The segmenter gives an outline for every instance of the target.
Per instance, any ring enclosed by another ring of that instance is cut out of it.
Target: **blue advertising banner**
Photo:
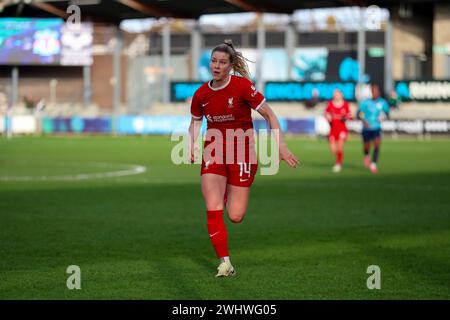
[[[118,118],[118,127],[117,129],[119,134],[156,134],[165,135],[175,133],[182,134],[187,133],[191,120],[191,116],[122,116]],[[264,129],[268,129],[266,120],[257,119],[253,121],[255,130]],[[288,122],[283,118],[279,118],[281,128],[283,133],[288,130]],[[202,132],[205,132],[207,124],[204,117],[202,127]]]
[[[42,119],[42,129],[44,133],[112,133],[112,122],[111,117],[93,118],[84,118],[74,116],[76,117],[64,118],[51,118],[47,117]]]
[[[153,135],[187,134],[191,118],[190,116],[121,116],[117,118],[117,133],[125,135],[134,135],[138,134],[147,135]],[[112,117],[86,118],[77,117],[65,118],[51,118],[47,117],[42,119],[42,131],[47,134],[56,133],[95,133],[112,134]],[[393,132],[405,134],[450,134],[450,120],[446,119],[437,120],[417,119],[383,120],[382,128],[384,132]],[[278,119],[283,133],[294,134],[306,134],[310,135],[319,134],[320,130],[317,127],[317,120],[321,117],[295,118],[286,118],[282,117]],[[350,120],[346,123],[351,132],[361,132],[362,124],[359,120]],[[268,129],[268,125],[266,121],[262,119],[254,119],[253,124],[256,131],[263,129]],[[205,134],[207,123],[205,117],[202,124],[202,133]]]
[[[195,92],[203,83],[204,82],[171,82],[171,101],[174,102],[183,102],[189,99],[193,96]]]
[[[268,124],[266,120],[259,119],[255,119],[254,121],[253,119],[253,125],[255,130],[258,131],[261,129],[264,129],[269,130]],[[279,117],[278,119],[280,124],[281,130],[282,132],[286,132],[288,129],[288,122],[285,118]]]
[[[279,120],[282,132],[292,134],[315,134],[315,117],[296,119],[292,119],[280,117]],[[259,119],[255,119],[253,122],[255,130],[257,131],[261,129],[269,130],[268,126],[267,121]]]
[[[287,133],[294,134],[308,134],[312,135],[316,133],[315,128],[315,119],[316,118],[312,117],[311,118],[299,119],[290,119],[286,120],[287,124]]]
[[[395,89],[398,97],[403,101],[416,101],[420,102],[441,101],[447,102],[450,101],[450,80],[403,80],[395,82]]]
[[[355,94],[356,82],[266,82],[264,94],[268,101],[301,101],[310,100],[313,96],[313,92],[316,91],[319,99],[328,100],[332,98],[333,92],[336,89],[340,89],[343,93],[345,99],[349,101],[355,101]]]
[[[332,98],[333,91],[336,89],[340,89],[343,93],[346,100],[351,101],[355,101],[355,94],[356,82],[300,82],[292,81],[288,82],[282,81],[268,81],[265,86],[264,95],[268,101],[305,101],[311,99],[314,91],[317,91],[319,99],[323,99],[327,100]],[[201,82],[171,82],[171,102],[184,102],[191,98],[195,92],[203,83]]]
[[[118,118],[117,125],[117,132],[120,134],[161,134],[184,133],[188,132],[189,124],[190,126],[191,116],[122,116]]]

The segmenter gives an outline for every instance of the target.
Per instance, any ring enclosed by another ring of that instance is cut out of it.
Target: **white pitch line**
[[[34,181],[76,181],[94,179],[121,177],[142,174],[148,169],[144,166],[136,165],[132,165],[126,164],[127,169],[122,170],[105,172],[95,173],[83,173],[71,175],[49,176],[0,176],[0,181],[17,181],[21,182]],[[104,167],[111,166],[108,164],[100,164]],[[99,162],[94,165],[99,167]]]

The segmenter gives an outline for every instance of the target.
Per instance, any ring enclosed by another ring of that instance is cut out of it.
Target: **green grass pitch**
[[[356,136],[348,141],[343,172],[337,175],[331,172],[333,161],[326,141],[306,138],[288,138],[288,144],[301,160],[302,164],[296,171],[283,164],[276,176],[258,176],[253,186],[249,209],[243,223],[238,225],[227,222],[231,257],[238,273],[237,278],[215,279],[217,262],[207,234],[205,210],[200,190],[199,166],[186,165],[174,166],[169,159],[173,142],[167,137],[18,137],[11,140],[0,139],[0,299],[434,299],[450,299],[450,140],[417,141],[413,139],[385,140],[382,145],[378,175],[373,175],[362,167],[361,143]],[[143,165],[148,171],[139,175],[71,181],[54,181],[51,176],[106,172],[118,170],[128,164]],[[81,267],[81,290],[68,290],[66,269],[70,264]],[[368,265],[378,265],[381,270],[381,290],[369,290],[366,285]],[[50,177],[49,180],[7,181],[6,177]]]

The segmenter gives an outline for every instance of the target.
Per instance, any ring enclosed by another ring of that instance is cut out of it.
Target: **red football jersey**
[[[325,111],[325,115],[328,121],[331,117],[331,131],[346,131],[347,129],[345,122],[345,120],[351,119],[351,114],[349,106],[345,100],[341,106],[335,106],[333,102],[334,101],[330,101]]]
[[[251,109],[257,110],[261,107],[265,100],[264,96],[257,90],[251,81],[243,77],[231,75],[228,82],[221,87],[215,88],[211,87],[211,81],[203,84],[194,94],[191,105],[191,115],[196,119],[200,119],[204,116],[207,120],[208,124],[208,128],[225,129],[242,129],[246,130],[253,127],[251,113]]]

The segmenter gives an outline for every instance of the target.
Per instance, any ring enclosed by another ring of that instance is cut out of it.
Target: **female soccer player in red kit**
[[[330,124],[330,129],[329,140],[331,152],[336,155],[336,162],[333,168],[333,172],[340,172],[342,168],[342,164],[344,151],[344,147],[348,134],[348,130],[345,121],[351,118],[351,114],[348,103],[344,100],[342,92],[337,88],[333,93],[333,99],[329,102],[327,107],[325,111],[325,116]]]
[[[257,111],[266,119],[271,129],[278,129],[280,134],[278,142],[280,159],[284,160],[292,167],[296,167],[299,162],[296,156],[291,153],[287,147],[282,136],[279,121],[261,93],[254,86],[250,80],[250,76],[245,59],[240,52],[236,51],[230,41],[226,41],[213,49],[210,61],[210,66],[213,76],[212,80],[202,85],[194,94],[191,105],[191,113],[192,117],[189,129],[190,139],[191,161],[194,162],[195,142],[199,134],[203,116],[207,119],[208,126],[206,132],[201,171],[201,187],[207,211],[207,226],[211,242],[220,261],[216,277],[224,277],[236,275],[229,257],[227,232],[223,218],[223,211],[226,206],[229,219],[235,223],[240,223],[245,216],[250,194],[250,188],[253,182],[257,169],[257,162],[255,158],[251,109]],[[207,157],[206,151],[213,140],[226,150],[222,153],[216,151],[213,157]],[[235,142],[235,138],[231,139],[226,138],[230,129],[234,132],[245,132],[244,142]],[[209,132],[223,133],[223,140],[215,138],[208,141]],[[239,161],[236,156],[236,150],[239,154],[239,148],[245,149],[245,160]],[[223,156],[231,152],[235,152],[231,162]],[[231,75],[231,71],[240,75]]]

